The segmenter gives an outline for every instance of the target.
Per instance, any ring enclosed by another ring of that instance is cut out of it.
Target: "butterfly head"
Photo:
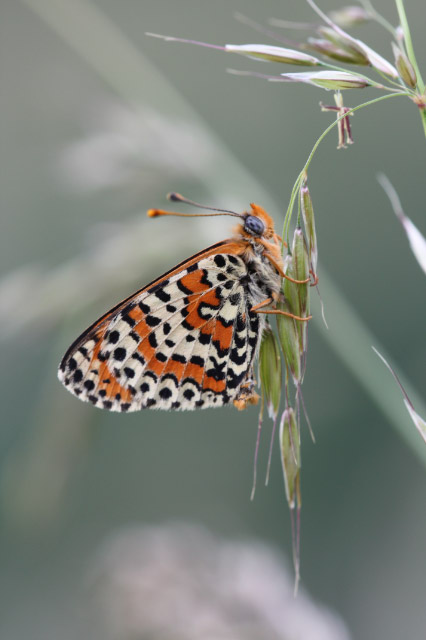
[[[273,220],[266,212],[263,208],[251,202],[251,211],[242,214],[243,224],[239,226],[238,231],[245,237],[263,238],[270,239],[275,236]]]

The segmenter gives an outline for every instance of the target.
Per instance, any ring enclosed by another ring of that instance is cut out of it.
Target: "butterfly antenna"
[[[225,215],[230,215],[236,217],[243,218],[244,216],[233,211],[202,205],[191,200],[184,198],[181,194],[174,192],[168,194],[167,198],[174,202],[181,202],[199,208],[210,210],[216,212],[211,214],[193,214],[170,212],[158,209],[151,209],[147,212],[149,217],[157,217],[161,215],[170,215],[182,217],[201,217]]]

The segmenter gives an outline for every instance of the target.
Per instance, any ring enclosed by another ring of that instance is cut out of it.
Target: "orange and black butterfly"
[[[241,219],[231,238],[221,241],[189,258],[114,307],[92,325],[71,345],[60,364],[58,376],[68,390],[82,400],[112,411],[135,411],[147,408],[188,410],[221,406],[233,403],[239,410],[257,402],[253,366],[258,351],[265,322],[262,314],[275,313],[289,314],[274,308],[280,296],[283,268],[280,237],[275,233],[272,218],[260,207],[251,203],[251,210],[240,214],[226,210],[203,207],[172,193],[169,199],[213,210],[218,213],[199,215],[229,215]],[[182,214],[153,209],[148,212],[148,216],[171,215],[190,216],[198,214]]]

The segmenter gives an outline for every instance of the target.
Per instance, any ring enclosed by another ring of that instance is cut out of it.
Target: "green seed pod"
[[[368,56],[361,50],[359,48],[351,37],[346,37],[345,32],[336,32],[333,28],[325,26],[318,27],[318,33],[330,42],[348,52],[353,58],[355,64],[366,66],[369,64]]]
[[[300,436],[299,431],[294,410],[289,408],[284,411],[281,421],[280,428],[280,446],[286,495],[289,506],[292,510],[296,505],[296,500],[300,508],[300,471],[301,467]]]
[[[288,311],[295,315],[301,316],[300,302],[298,292],[298,285],[287,279],[283,279],[283,291],[286,302],[289,308]],[[293,255],[289,254],[284,258],[284,273],[292,279],[296,279],[294,261]]]
[[[303,232],[301,228],[296,228],[294,233],[292,251],[293,251],[294,277],[298,280],[304,280],[309,278],[309,256]],[[310,286],[307,282],[306,284],[296,284],[299,303],[299,311],[298,316],[305,317],[309,316],[310,302]],[[307,343],[307,322],[296,321],[296,325],[299,337],[300,349],[302,353],[306,351]]]
[[[331,59],[346,63],[347,64],[360,64],[360,58],[359,54],[353,52],[343,48],[328,40],[324,39],[309,38],[306,47]]]
[[[280,402],[282,382],[282,373],[280,351],[278,342],[276,336],[268,324],[263,333],[259,356],[259,374],[263,396],[266,400],[269,417],[273,419],[276,417]]]
[[[302,383],[301,353],[299,341],[299,333],[296,325],[296,321],[292,318],[281,315],[277,315],[277,319],[278,335],[286,366],[291,373],[296,387]],[[282,303],[277,303],[277,308],[290,313],[290,307],[286,302]]]
[[[395,59],[395,63],[398,71],[401,78],[408,87],[415,88],[417,85],[417,77],[415,71],[408,58],[402,50],[394,43],[392,43],[392,47]]]
[[[297,227],[294,232],[292,250],[295,279],[300,281],[309,279],[309,255],[304,235],[301,228]],[[309,282],[304,284],[296,284],[297,288],[299,300],[300,312],[300,316],[305,317],[308,315],[309,307]]]
[[[225,44],[225,50],[227,51],[244,55],[256,59],[260,59],[268,61],[286,63],[295,65],[310,66],[316,66],[321,62],[315,57],[297,50],[290,49],[277,46],[260,44],[235,45],[231,44]]]
[[[335,90],[358,89],[367,87],[371,84],[367,79],[350,72],[338,71],[330,71],[326,71],[291,73],[279,74],[288,81],[305,83],[327,89]]]
[[[309,246],[309,259],[313,272],[316,273],[318,253],[317,242],[314,213],[313,208],[312,201],[309,190],[306,184],[303,185],[300,190],[300,196],[301,210]]]

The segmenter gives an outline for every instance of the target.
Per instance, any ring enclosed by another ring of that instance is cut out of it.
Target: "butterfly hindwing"
[[[164,409],[191,409],[225,405],[234,399],[251,368],[260,336],[258,315],[249,311],[253,303],[246,294],[247,268],[243,259],[231,253],[216,253],[182,265],[182,270],[174,270],[120,305],[85,333],[67,353],[60,367],[59,376],[69,390],[83,400],[90,401],[96,406],[116,411],[133,411],[148,407]]]

